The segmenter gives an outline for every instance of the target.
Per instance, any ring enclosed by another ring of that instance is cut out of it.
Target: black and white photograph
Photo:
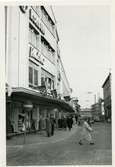
[[[83,165],[112,165],[112,89],[112,59],[111,40],[112,36],[111,29],[111,5],[107,4],[71,4],[61,3],[57,5],[53,3],[45,4],[35,3],[31,4],[6,4],[0,8],[0,21],[2,32],[1,36],[3,41],[1,47],[5,57],[5,80],[4,84],[5,90],[5,128],[1,129],[5,132],[6,166],[32,166]]]

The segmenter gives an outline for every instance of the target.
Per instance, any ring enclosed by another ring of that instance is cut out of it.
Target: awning
[[[73,108],[68,103],[63,100],[60,100],[52,97],[46,96],[41,95],[39,92],[29,89],[19,87],[17,88],[13,88],[12,91],[13,89],[11,97],[12,100],[16,100],[17,97],[19,99],[20,97],[20,100],[24,101],[25,99],[34,101],[39,104],[46,105],[44,104],[50,105],[55,104],[53,105],[57,105],[68,112],[72,113],[75,112]]]

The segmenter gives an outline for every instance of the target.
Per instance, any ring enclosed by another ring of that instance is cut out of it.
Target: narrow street
[[[7,165],[22,165],[20,166],[27,165],[88,165],[111,165],[112,163],[112,154],[111,147],[112,149],[111,142],[111,124],[98,123],[94,123],[96,124],[93,124],[94,133],[93,134],[95,142],[95,145],[90,145],[87,143],[83,144],[85,145],[80,145],[78,144],[79,138],[79,127],[75,127],[73,132],[72,132],[67,131],[62,133],[65,133],[66,137],[64,139],[63,135],[60,137],[57,134],[57,137],[54,136],[50,138],[45,137],[45,142],[41,143],[28,144],[24,146],[19,146],[15,147],[8,143],[7,148]],[[63,138],[62,140],[60,139],[59,138]],[[52,140],[52,142],[49,141]],[[48,141],[47,143],[46,140]]]

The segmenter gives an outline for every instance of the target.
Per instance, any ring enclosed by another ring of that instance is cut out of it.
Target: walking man
[[[70,132],[72,127],[73,122],[72,117],[68,116],[70,117],[67,117],[67,125]]]
[[[83,118],[85,119],[81,120],[81,137],[79,143],[81,146],[83,143],[83,141],[88,141],[90,145],[94,145],[94,144],[91,133],[93,130],[87,122],[87,120],[86,122],[87,118]]]
[[[53,116],[51,116],[51,133],[52,137],[54,134],[55,124],[56,122]]]
[[[51,121],[49,115],[47,115],[46,120],[46,133],[49,138],[51,135]]]

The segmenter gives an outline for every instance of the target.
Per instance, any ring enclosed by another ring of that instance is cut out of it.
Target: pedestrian
[[[49,138],[51,135],[51,121],[49,115],[47,115],[46,120],[46,133]]]
[[[91,121],[90,117],[88,117],[87,122],[91,128]]]
[[[77,124],[76,123],[76,120],[74,115],[72,119],[73,119],[73,125]]]
[[[58,121],[58,128],[61,128],[61,118],[59,118]]]
[[[78,115],[75,115],[76,125],[78,122]]]
[[[67,125],[67,120],[65,114],[63,117],[63,127],[66,131]]]
[[[54,131],[56,122],[54,117],[52,115],[50,119],[51,121],[51,135],[53,136],[54,135]]]
[[[85,118],[81,120],[81,132],[80,130],[81,134],[79,144],[82,145],[83,143],[83,141],[88,141],[90,145],[93,145],[94,144],[91,133],[93,130],[87,122],[87,120],[86,122],[87,118]]]
[[[67,117],[67,125],[70,132],[72,127],[73,122],[72,118],[70,117],[71,116]]]

